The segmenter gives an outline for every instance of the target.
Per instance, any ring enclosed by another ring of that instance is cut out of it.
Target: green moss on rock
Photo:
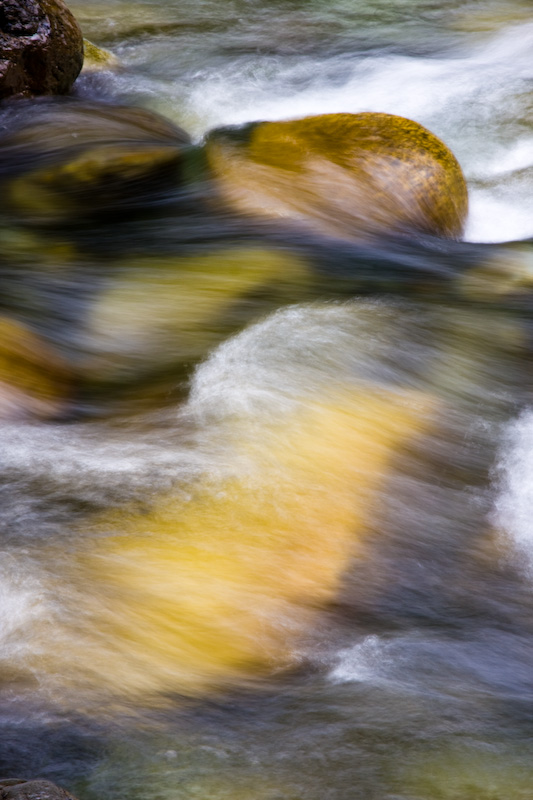
[[[363,113],[359,114],[328,114],[292,121],[256,123],[239,128],[217,129],[207,138],[206,151],[209,165],[218,179],[223,200],[243,212],[298,220],[328,233],[359,238],[385,232],[415,232],[458,238],[462,232],[468,205],[466,184],[459,164],[447,146],[432,133],[414,121],[389,114]]]
[[[85,38],[83,41],[84,49],[84,57],[82,73],[96,72],[117,69],[120,65],[119,59],[111,52],[103,48],[97,46]]]

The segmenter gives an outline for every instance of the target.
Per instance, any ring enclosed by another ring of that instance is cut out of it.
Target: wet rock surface
[[[38,335],[27,326],[7,316],[0,315],[0,420],[9,419],[22,419],[33,416],[45,419],[58,419],[66,410],[72,387],[72,377],[66,364],[54,350]]]
[[[208,163],[218,180],[225,201],[243,213],[295,221],[326,233],[357,239],[385,234],[392,231],[456,238],[461,236],[468,208],[466,183],[458,162],[444,143],[417,122],[395,115],[378,113],[327,114],[290,121],[252,123],[244,126],[215,129],[208,137],[206,147]]]
[[[87,39],[84,39],[84,52],[83,73],[91,73],[109,70],[117,70],[120,66],[120,60],[111,52],[103,48],[99,47]]]
[[[0,100],[13,96],[29,97],[39,95],[63,94],[68,92],[79,73],[83,63],[83,40],[81,31],[74,17],[61,0],[4,0],[0,5]]]
[[[0,800],[77,800],[73,795],[49,781],[40,779],[34,780],[29,780],[13,778],[9,779],[0,780]]]
[[[27,221],[45,223],[84,218],[91,214],[107,214],[110,210],[128,214],[135,208],[144,208],[149,199],[171,190],[182,181],[183,154],[190,146],[190,138],[184,131],[157,114],[138,108],[113,107],[64,98],[16,104],[14,131],[3,139],[0,160],[0,179],[3,189],[0,205],[9,214],[15,213]]]

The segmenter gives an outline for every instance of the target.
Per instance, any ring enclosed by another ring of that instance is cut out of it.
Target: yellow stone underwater
[[[300,405],[276,425],[271,423],[262,438],[248,432],[246,419],[239,418],[226,432],[233,466],[225,475],[206,475],[193,486],[189,497],[159,496],[148,510],[119,511],[102,517],[93,523],[103,534],[75,556],[55,588],[59,596],[67,580],[78,586],[79,598],[62,630],[46,628],[38,634],[36,670],[39,678],[62,701],[85,709],[95,703],[94,693],[119,703],[162,699],[171,694],[195,696],[263,677],[296,664],[304,643],[325,604],[334,599],[351,558],[356,556],[379,489],[383,486],[392,458],[404,441],[425,430],[433,414],[433,402],[419,393],[387,390],[361,391],[358,395],[344,386],[331,391],[330,400]]]

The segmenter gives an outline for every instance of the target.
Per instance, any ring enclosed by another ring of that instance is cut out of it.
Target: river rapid
[[[371,0],[201,0],[77,1],[70,4],[87,38],[118,56],[120,70],[81,74],[73,94],[85,107],[129,105],[157,112],[188,132],[198,146],[213,127],[326,113],[371,111],[404,115],[428,127],[451,148],[465,173],[471,202],[464,243],[388,238],[369,246],[242,221],[211,209],[204,196],[141,196],[132,218],[104,211],[101,217],[44,219],[36,197],[19,218],[0,211],[2,291],[0,329],[62,375],[82,364],[84,391],[63,390],[18,415],[17,396],[1,400],[0,771],[6,777],[46,777],[88,800],[528,800],[533,796],[533,415],[531,371],[533,298],[533,13],[527,0]],[[57,106],[42,102],[2,112],[0,123],[8,134],[22,114],[50,124]],[[20,154],[0,142],[0,179],[4,179]]]

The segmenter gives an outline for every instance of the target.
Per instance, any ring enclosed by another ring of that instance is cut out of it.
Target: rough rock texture
[[[0,780],[0,800],[77,800],[74,796],[51,782],[46,780],[32,780],[16,779],[8,779]]]
[[[61,94],[68,92],[79,73],[83,63],[83,39],[81,31],[74,17],[61,0],[0,0],[0,100],[12,96],[27,96]]]
[[[223,128],[212,132],[208,138],[206,148],[209,165],[219,181],[223,201],[244,213],[281,218],[294,221],[325,233],[354,238],[402,232],[457,237],[461,235],[467,211],[467,188],[460,166],[447,146],[429,131],[414,121],[393,115],[377,113],[328,114],[291,121],[254,123],[238,128]]]

